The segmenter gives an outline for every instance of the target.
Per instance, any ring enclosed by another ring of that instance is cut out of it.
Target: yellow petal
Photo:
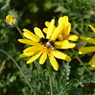
[[[95,32],[95,28],[91,25],[88,26],[93,30],[94,34]]]
[[[64,23],[62,24],[57,27],[56,28],[52,34],[50,39],[52,40],[56,40],[57,39],[59,35],[62,31],[64,27]]]
[[[67,40],[64,40],[62,44],[62,49],[66,49],[73,48],[77,45],[75,43],[71,43]]]
[[[60,45],[61,44],[62,45],[69,44],[69,41],[67,40],[63,40],[65,41],[56,41],[55,44]]]
[[[69,36],[71,29],[71,23],[68,22],[65,26],[65,27],[67,30]]]
[[[39,53],[35,55],[26,62],[27,64],[31,63],[37,59],[42,53],[43,52],[39,52]]]
[[[40,46],[38,45],[33,46],[29,47],[22,51],[25,53],[36,51],[40,49]]]
[[[34,41],[37,41],[38,42],[40,38],[34,34],[30,31],[26,29],[23,29],[24,33],[23,34],[25,37]]]
[[[54,70],[58,71],[59,68],[58,63],[54,57],[52,56],[49,57],[50,62],[54,69]],[[49,64],[49,63],[48,62],[48,64]]]
[[[71,35],[67,38],[72,41],[77,41],[78,40],[78,36],[75,35]]]
[[[94,55],[89,63],[92,67],[95,67],[95,55]]]
[[[44,64],[45,60],[46,62],[47,57],[47,53],[46,52],[42,54],[39,61],[40,64]]]
[[[46,38],[49,39],[52,34],[52,33],[54,29],[54,24],[55,20],[53,19],[52,19],[49,25],[47,32]]]
[[[45,22],[46,27],[49,27],[50,22],[48,21]]]
[[[36,42],[31,40],[25,39],[18,39],[19,42],[30,45],[33,45],[40,44]]]
[[[48,28],[43,28],[43,31],[46,35],[47,33]]]
[[[60,17],[58,21],[58,25],[60,25],[64,23],[67,24],[68,22],[68,16],[62,16],[64,17]]]
[[[67,40],[63,40],[65,41],[56,41],[55,44],[55,48],[60,49],[66,49],[73,48],[77,45],[73,43],[71,43]]]
[[[66,61],[71,61],[71,58],[67,55],[57,50],[54,50],[52,54],[54,54],[52,55],[59,59],[62,59]]]
[[[70,44],[71,43],[67,40],[63,40],[65,41],[62,41],[62,45]]]
[[[34,30],[35,34],[40,38],[44,38],[44,36],[41,30],[37,27],[35,27]]]
[[[30,52],[28,53],[23,53],[18,56],[20,57],[26,57],[31,56],[36,52]]]
[[[22,54],[20,54],[19,57],[27,57],[24,53]]]
[[[62,45],[62,49],[68,49],[73,48],[77,45],[74,43],[70,43],[68,44]]]
[[[88,37],[81,36],[80,38],[85,41],[90,43],[95,44],[95,39]]]
[[[66,43],[67,45],[67,41],[68,40],[64,41],[55,41],[54,45],[55,43],[55,48],[60,49],[62,49],[63,44],[65,44]]]
[[[88,53],[93,52],[95,51],[95,46],[90,46],[92,47],[84,47],[79,49],[79,54],[84,54]]]

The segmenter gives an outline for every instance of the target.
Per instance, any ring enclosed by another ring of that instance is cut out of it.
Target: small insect
[[[54,46],[55,46],[53,41],[48,40],[50,39],[40,38],[40,41],[39,42],[48,48],[52,48],[50,49],[54,50]]]

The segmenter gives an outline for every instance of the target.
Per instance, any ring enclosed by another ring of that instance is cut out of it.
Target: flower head
[[[60,33],[64,27],[64,24],[62,24],[55,28],[57,29],[54,29],[54,19],[52,19],[48,27],[48,28],[47,32],[46,37],[44,35],[41,30],[37,27],[34,28],[34,30],[35,34],[34,34],[30,31],[26,29],[23,29],[24,33],[22,34],[28,39],[18,39],[19,42],[30,45],[30,47],[26,48],[20,56],[21,57],[25,57],[32,56],[27,62],[27,64],[31,63],[37,59],[40,58],[39,61],[40,64],[44,64],[47,58],[49,58],[51,64],[56,71],[59,69],[58,63],[56,59],[56,58],[61,59],[67,61],[71,61],[71,58],[67,55],[65,53],[61,52],[58,50],[56,49],[67,49],[75,47],[75,44],[73,43],[68,42],[68,40],[60,41],[56,41],[57,38]]]
[[[58,26],[62,25],[63,23],[64,27],[63,29],[62,27],[62,31],[61,29],[59,36],[58,34],[58,39],[60,40],[64,40],[67,39],[73,41],[77,41],[78,40],[78,36],[74,35],[70,35],[71,25],[71,24],[68,20],[68,16],[62,16],[64,17],[60,17],[58,21]],[[46,34],[50,23],[51,22],[46,21],[45,24],[47,28],[44,28],[43,30]],[[54,28],[55,29],[56,29],[55,25]]]
[[[7,15],[6,17],[6,21],[12,26],[16,26],[18,24],[17,20],[14,16],[10,15]]]
[[[95,46],[91,46],[89,47],[84,47],[79,49],[79,54],[84,54],[88,53],[93,52],[95,51]],[[81,36],[80,38],[85,41],[90,43],[95,44],[95,39],[88,37]],[[92,67],[95,67],[95,55],[94,55],[89,63]],[[94,34],[95,32],[95,28],[91,25],[88,26],[93,30]]]

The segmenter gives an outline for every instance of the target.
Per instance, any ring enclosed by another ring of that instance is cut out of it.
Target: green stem
[[[21,30],[18,25],[16,27],[19,32],[21,35],[24,40],[25,38],[23,35]]]
[[[74,49],[72,49],[72,50],[75,55],[75,56],[80,63],[82,64],[86,71],[87,71],[93,76],[94,76],[83,63],[80,59],[76,53]]]
[[[49,61],[47,61],[49,73],[49,75],[50,87],[51,95],[53,95],[53,88],[52,79],[52,75],[51,64],[50,65]],[[47,58],[47,60],[48,60],[48,59]]]
[[[19,66],[13,57],[7,52],[1,49],[0,48],[0,52],[4,53],[5,54],[10,57],[17,67],[22,74],[25,80],[32,91],[34,92],[34,90],[32,86],[30,84],[27,78],[20,67]]]

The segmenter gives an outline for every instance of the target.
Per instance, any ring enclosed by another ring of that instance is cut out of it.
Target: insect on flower
[[[52,48],[50,49],[54,50],[54,46],[55,46],[53,41],[50,40],[45,38],[40,38],[40,41],[39,42],[48,48]]]

